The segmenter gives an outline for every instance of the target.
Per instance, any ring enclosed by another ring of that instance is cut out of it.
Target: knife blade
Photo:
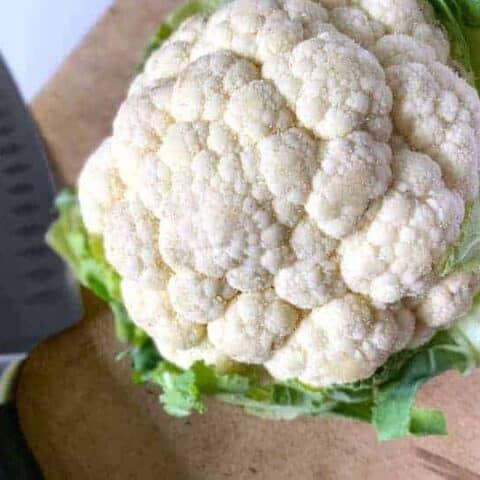
[[[19,361],[37,344],[43,339],[69,327],[81,319],[82,309],[78,288],[68,268],[46,245],[45,236],[47,229],[56,216],[54,206],[55,189],[48,167],[46,155],[36,128],[19,93],[3,59],[0,54],[0,378],[8,365]],[[22,438],[13,404],[3,406],[0,398],[0,478],[24,479],[39,478],[39,472]]]
[[[0,226],[0,308],[2,312],[0,323],[0,364],[27,352],[41,340],[73,324],[80,319],[81,309],[77,287],[67,267],[47,246],[44,239],[48,227],[55,218],[55,210],[53,206],[55,191],[40,138],[3,60],[0,55]]]

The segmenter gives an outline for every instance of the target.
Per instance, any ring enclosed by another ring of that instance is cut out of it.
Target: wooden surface
[[[22,426],[48,480],[125,480],[129,479],[190,480],[244,479],[259,480],[380,479],[425,480],[441,478],[467,480],[480,479],[480,375],[476,374],[466,380],[455,374],[449,374],[427,385],[420,394],[419,403],[440,408],[446,412],[450,433],[448,438],[407,439],[379,445],[370,427],[341,420],[302,419],[288,423],[262,420],[247,415],[229,406],[209,403],[209,413],[184,419],[171,418],[162,413],[156,399],[158,393],[154,388],[133,386],[130,382],[128,363],[114,361],[114,356],[123,349],[114,338],[110,315],[100,303],[88,296],[85,300],[87,314],[81,323],[70,331],[48,340],[34,351],[26,363],[18,388],[18,405]],[[174,1],[148,0],[119,0],[33,103],[33,111],[48,145],[53,165],[59,179],[65,183],[73,183],[85,157],[109,130],[112,117],[123,96],[146,41],[163,14],[172,7]]]

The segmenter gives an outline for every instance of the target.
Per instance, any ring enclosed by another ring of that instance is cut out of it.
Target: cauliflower
[[[448,40],[423,0],[233,0],[213,13],[191,16],[154,52],[134,82],[115,119],[112,134],[88,160],[78,182],[81,211],[88,231],[103,238],[106,258],[120,276],[123,302],[132,320],[152,338],[163,357],[184,369],[199,360],[212,365],[257,364],[276,380],[296,379],[315,388],[367,379],[396,352],[421,345],[468,310],[479,284],[478,276],[461,271],[442,278],[434,268],[459,237],[466,203],[478,197],[480,145],[480,100],[475,90],[452,67]]]

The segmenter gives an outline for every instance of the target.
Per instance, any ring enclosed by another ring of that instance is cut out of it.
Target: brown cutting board
[[[113,357],[124,348],[115,340],[110,315],[100,303],[85,294],[86,316],[77,327],[45,342],[34,351],[27,361],[18,387],[18,405],[22,427],[46,475],[47,480],[120,480],[135,479],[184,480],[257,479],[261,480],[376,479],[426,480],[439,478],[469,480],[480,479],[480,373],[466,379],[452,373],[432,382],[421,391],[419,403],[441,408],[446,412],[450,433],[447,438],[405,439],[385,444],[378,444],[371,427],[340,420],[304,419],[288,422],[260,420],[228,406],[210,402],[208,413],[181,419],[170,418],[163,413],[156,399],[158,393],[154,388],[132,386],[127,361],[116,362]],[[109,131],[112,118],[121,100],[148,38],[163,15],[174,6],[176,0],[118,0],[33,103],[33,111],[48,145],[53,166],[60,181],[67,184],[73,183],[86,156]]]

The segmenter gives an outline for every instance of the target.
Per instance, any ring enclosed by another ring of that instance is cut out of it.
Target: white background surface
[[[0,51],[6,60],[15,77],[25,99],[29,102],[48,80],[66,57],[79,42],[110,4],[114,0],[0,0]]]

